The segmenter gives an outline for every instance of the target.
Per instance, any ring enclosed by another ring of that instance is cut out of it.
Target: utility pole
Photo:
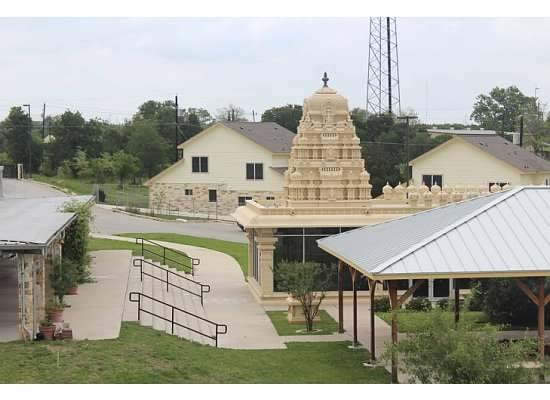
[[[398,116],[397,119],[404,120],[406,120],[406,124],[407,128],[405,144],[406,150],[406,182],[407,186],[409,186],[409,182],[411,178],[410,176],[409,169],[410,171],[409,164],[409,147],[410,125],[410,120],[413,119],[417,119],[418,117],[414,115],[408,115],[406,116]]]
[[[32,124],[31,109],[31,105],[29,104],[24,104],[23,107],[27,107],[28,111],[28,117],[30,122],[29,127],[29,135],[27,144],[28,156],[28,176],[32,178]]]
[[[46,107],[46,103],[43,104],[42,122],[42,141],[44,141],[45,137],[45,119]]]
[[[522,114],[520,117],[520,127],[519,142],[519,146],[522,147],[523,147],[523,143],[524,127],[524,117]]]
[[[255,122],[255,112],[253,109],[252,112],[253,122]]]
[[[179,122],[178,97],[176,94],[175,99],[175,148],[175,162],[179,161],[178,160],[178,138]]]

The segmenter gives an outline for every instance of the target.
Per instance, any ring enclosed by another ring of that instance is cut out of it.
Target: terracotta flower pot
[[[45,339],[48,340],[53,340],[54,335],[56,327],[54,326],[56,325],[41,325],[39,328],[40,332],[43,334]]]
[[[63,310],[62,308],[60,309],[49,309],[47,312],[48,319],[49,319],[54,322],[63,322]]]
[[[68,289],[66,294],[69,295],[77,295],[78,293],[78,288],[79,287],[75,286],[73,287],[72,287]]]

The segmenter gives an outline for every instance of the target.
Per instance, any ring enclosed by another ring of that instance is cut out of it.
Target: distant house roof
[[[274,153],[290,153],[293,139],[295,135],[294,133],[278,124],[273,122],[231,122],[221,121],[220,123],[229,128],[241,134]]]
[[[395,220],[365,227],[317,240],[321,248],[374,279],[389,279],[471,277],[508,276],[550,276],[550,214],[550,187],[539,186],[519,188],[447,205]]]
[[[498,133],[493,130],[482,130],[460,129],[442,129],[432,128],[427,130],[428,133],[435,133],[453,135],[495,135]],[[507,134],[512,134],[512,132],[504,132]]]
[[[499,135],[458,135],[459,138],[505,162],[525,172],[550,172],[550,162],[543,159],[531,152],[515,145]]]

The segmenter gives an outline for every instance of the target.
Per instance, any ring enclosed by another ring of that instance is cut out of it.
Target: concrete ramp
[[[96,282],[80,285],[78,289],[78,295],[66,296],[64,301],[72,306],[65,309],[64,320],[69,323],[73,331],[74,340],[82,340],[87,339],[91,340],[110,339],[119,337],[125,301],[132,255],[130,250],[104,250],[90,253],[92,257],[91,267],[92,277]]]

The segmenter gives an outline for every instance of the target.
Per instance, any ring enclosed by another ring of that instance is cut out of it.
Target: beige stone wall
[[[226,216],[232,214],[238,206],[238,198],[242,196],[249,197],[267,206],[279,206],[281,201],[282,191],[277,192],[273,191],[256,191],[230,190],[224,189],[224,185],[191,183],[185,184],[155,182],[150,188],[149,202],[149,207],[153,209],[168,210],[177,211],[187,213],[208,214],[215,217],[216,211],[216,202],[209,202],[209,189],[217,190],[217,213],[221,216]],[[186,189],[192,189],[192,195],[185,195]],[[276,200],[267,200],[267,197],[274,197]]]

